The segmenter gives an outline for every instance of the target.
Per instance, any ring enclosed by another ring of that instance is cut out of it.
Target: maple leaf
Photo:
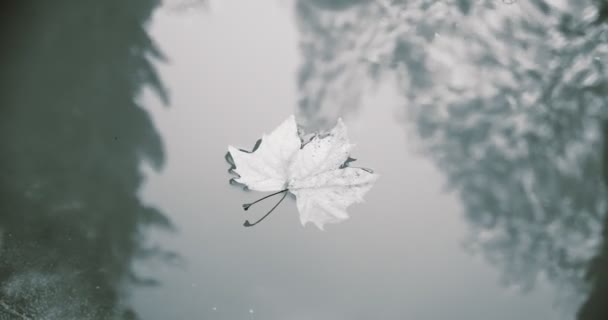
[[[252,226],[264,219],[284,199],[288,192],[295,195],[301,223],[305,225],[311,221],[322,231],[325,224],[339,222],[348,218],[346,208],[352,204],[363,201],[363,197],[371,188],[378,176],[368,169],[352,167],[348,164],[355,160],[349,156],[354,145],[349,142],[345,125],[340,118],[335,127],[327,133],[314,134],[309,141],[304,142],[300,137],[295,117],[291,116],[269,134],[264,135],[256,144],[252,152],[229,146],[226,158],[232,166],[229,172],[238,175],[230,181],[237,182],[252,190],[261,191],[277,191],[253,203],[243,205],[246,211],[252,204],[277,194],[284,193],[283,197],[264,217],[251,225],[247,220],[244,226]]]

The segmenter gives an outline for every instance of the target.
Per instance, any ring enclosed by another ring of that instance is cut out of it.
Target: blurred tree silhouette
[[[132,272],[131,263],[134,257],[152,253],[142,245],[142,227],[152,225],[168,228],[171,224],[161,212],[143,204],[137,196],[143,177],[139,167],[143,158],[158,169],[164,162],[161,142],[148,114],[138,104],[136,99],[144,85],[149,85],[166,100],[166,94],[150,60],[163,58],[146,32],[145,26],[159,0],[109,1],[86,0],[20,1],[3,5],[1,39],[5,48],[1,56],[0,95],[0,146],[2,153],[0,177],[0,319],[136,319],[136,315],[122,299],[127,294],[126,283],[142,281]]]
[[[608,318],[608,305],[604,302],[608,294],[608,214],[605,215],[602,236],[603,242],[600,250],[596,256],[591,262],[587,270],[587,279],[591,284],[591,290],[587,298],[580,308],[578,314],[578,319],[583,320],[596,320]],[[605,121],[603,127],[603,141],[602,176],[605,185],[608,186],[608,122]]]
[[[586,268],[601,242],[601,228],[607,207],[605,186],[601,178],[602,121],[608,119],[608,75],[605,67],[608,60],[608,32],[605,1],[570,1],[560,8],[542,0],[520,1],[474,1],[462,0],[449,2],[425,0],[365,2],[331,11],[302,0],[297,5],[304,63],[300,71],[300,115],[312,125],[324,126],[340,114],[354,110],[362,91],[384,77],[395,79],[424,148],[448,177],[449,184],[461,197],[467,217],[473,228],[470,246],[484,252],[489,261],[503,268],[506,281],[530,287],[541,273],[558,284],[585,290],[584,276]]]

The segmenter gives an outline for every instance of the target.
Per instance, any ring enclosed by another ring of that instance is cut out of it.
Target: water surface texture
[[[30,0],[14,7],[1,39],[12,49],[2,54],[0,224],[0,319],[49,319],[404,320],[545,320],[607,319],[606,204],[607,115],[608,3],[600,1],[455,1],[279,0],[165,1],[59,1],[42,5]],[[258,139],[293,114],[306,131],[328,129],[342,116],[353,144],[354,165],[371,168],[381,176],[363,202],[349,207],[350,220],[318,230],[314,225],[301,226],[294,198],[289,196],[263,223],[246,229],[242,222],[256,220],[274,205],[277,197],[243,211],[241,206],[265,195],[229,184],[229,165],[224,158],[229,144],[250,150]]]

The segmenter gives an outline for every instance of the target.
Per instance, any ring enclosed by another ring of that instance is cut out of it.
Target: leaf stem
[[[247,220],[245,221],[244,225],[245,227],[249,227],[254,226],[265,219],[270,213],[274,211],[279,204],[284,200],[287,195],[287,189],[284,190],[276,193],[275,194],[281,193],[283,192],[284,194],[282,198],[276,203],[272,209],[261,218],[259,220],[252,224]],[[265,198],[270,197],[268,196],[257,201],[259,201]]]
[[[287,192],[288,190],[289,189],[286,189],[279,191],[272,194],[266,196],[257,200],[252,203],[244,204],[242,205],[244,210],[248,210],[250,206],[263,200],[278,194]]]

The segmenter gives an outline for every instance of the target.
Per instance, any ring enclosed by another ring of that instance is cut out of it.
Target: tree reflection
[[[600,250],[590,264],[587,270],[587,279],[591,284],[591,290],[587,298],[579,310],[578,319],[583,320],[587,320],[604,319],[608,318],[608,307],[605,302],[606,297],[608,294],[608,215],[605,215],[602,236],[603,242]],[[603,140],[602,177],[605,185],[608,186],[608,122],[605,121],[603,127]]]
[[[61,0],[57,1],[18,1],[3,13],[2,40],[5,50],[2,54],[0,135],[2,155],[0,175],[0,319],[135,319],[136,315],[124,301],[127,282],[142,281],[132,272],[131,263],[134,257],[147,255],[150,251],[142,246],[142,226],[153,225],[168,228],[171,224],[161,212],[143,204],[137,196],[143,178],[140,165],[142,158],[158,169],[164,160],[161,142],[148,114],[138,105],[136,98],[144,85],[150,85],[166,100],[166,94],[151,64],[151,58],[162,58],[144,28],[158,0],[108,1]]]
[[[506,281],[531,287],[541,273],[558,284],[585,290],[585,272],[602,239],[601,230],[607,207],[606,186],[600,176],[602,160],[602,121],[608,118],[608,77],[605,67],[608,56],[608,30],[605,13],[606,1],[571,1],[559,9],[542,0],[516,2],[511,5],[498,1],[475,2],[466,0],[449,2],[419,0],[415,1],[382,1],[342,4],[340,11],[328,10],[305,1],[297,2],[304,61],[300,74],[300,114],[311,123],[322,125],[340,114],[353,110],[362,88],[368,87],[382,77],[390,75],[395,77],[421,141],[428,153],[448,176],[450,186],[461,196],[466,215],[474,230],[470,245],[484,252],[489,261],[503,268]],[[607,267],[601,252],[594,267],[590,269],[593,290],[590,300],[605,288]],[[581,317],[581,319],[605,319],[601,316]]]

